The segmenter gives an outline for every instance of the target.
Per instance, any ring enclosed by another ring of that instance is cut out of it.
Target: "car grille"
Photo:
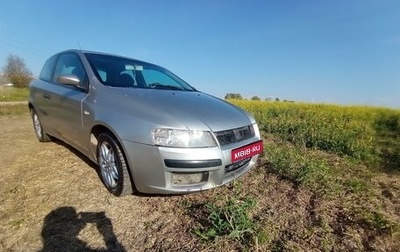
[[[216,138],[217,136],[218,141],[221,146],[233,143],[238,142],[254,137],[254,130],[252,125],[248,125],[248,126],[243,127],[225,131],[215,132]]]

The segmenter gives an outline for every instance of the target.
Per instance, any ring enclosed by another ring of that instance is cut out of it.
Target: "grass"
[[[271,134],[291,143],[300,148],[313,149],[324,151],[344,157],[351,157],[359,161],[370,162],[371,166],[379,166],[384,169],[389,170],[396,170],[400,169],[399,161],[400,143],[400,111],[386,108],[363,107],[359,106],[345,106],[314,104],[283,103],[258,101],[231,100],[231,102],[245,109],[254,115],[262,131],[266,133]]]
[[[45,248],[79,250],[72,242],[84,241],[92,250],[107,250],[106,236],[127,251],[148,250],[169,251],[400,251],[400,174],[397,157],[399,150],[399,115],[397,110],[378,108],[256,102],[245,101],[240,105],[255,115],[262,130],[265,151],[257,166],[244,176],[225,186],[202,192],[179,196],[152,196],[116,198],[109,195],[100,182],[95,170],[78,155],[63,145],[55,143],[41,144],[35,140],[31,122],[26,105],[0,106],[0,122],[4,134],[1,144],[0,162],[3,166],[0,192],[3,196],[0,212],[0,232],[4,234],[0,241],[0,250],[9,251],[25,249],[35,251]],[[96,219],[82,219],[83,213],[100,216]],[[73,219],[64,218],[70,211]]]
[[[7,104],[1,104],[1,102],[10,102],[27,101],[28,99],[29,93],[29,89],[25,88],[4,87],[0,87],[0,116],[9,115],[21,115],[29,112],[29,110],[27,104],[15,104],[11,105]]]
[[[214,202],[210,202],[205,205],[206,214],[203,214],[204,219],[198,222],[203,223],[195,232],[200,238],[207,241],[210,240],[214,240],[218,237],[223,237],[236,239],[240,242],[245,243],[250,243],[258,226],[249,214],[250,210],[253,209],[256,203],[255,200],[249,197],[241,199],[235,191],[233,195],[229,195],[223,200],[218,203]]]
[[[332,222],[329,212],[319,212],[318,224],[316,228],[326,236],[321,242],[327,250],[331,250],[337,242],[332,235],[336,232],[341,233],[344,226],[356,233],[363,229],[364,234],[378,240],[384,237],[391,237],[392,241],[400,238],[399,193],[399,187],[394,184],[393,179],[400,183],[400,111],[383,108],[361,107],[350,107],[330,105],[299,104],[232,100],[233,103],[245,109],[254,115],[264,136],[265,142],[265,150],[264,165],[271,174],[291,183],[297,188],[303,188],[310,191],[315,200],[329,204],[338,209],[339,221],[344,223],[340,224],[338,229]],[[298,242],[293,248],[284,236],[275,243],[277,250],[286,250],[299,249]],[[373,249],[374,246],[365,241],[358,244],[358,248]],[[296,230],[297,236],[300,230]]]
[[[359,226],[375,234],[395,235],[396,237],[400,237],[400,229],[399,216],[394,212],[384,210],[388,205],[399,204],[389,198],[382,197],[384,191],[381,189],[382,185],[388,185],[388,191],[398,191],[398,188],[394,187],[384,179],[375,179],[383,174],[382,172],[367,166],[360,162],[355,162],[354,159],[348,159],[335,155],[313,150],[301,149],[293,145],[275,140],[265,146],[268,165],[271,172],[286,180],[290,181],[299,187],[307,188],[318,198],[332,202],[344,209],[345,216],[353,221],[352,225]]]
[[[24,88],[4,87],[0,87],[0,102],[3,101],[27,101],[28,99],[29,94],[29,90],[28,88]]]
[[[0,103],[0,116],[4,116],[19,115],[25,114],[29,113],[29,109],[27,104],[6,105],[1,105]]]
[[[270,171],[284,179],[288,180],[297,185],[305,186],[312,190],[319,195],[332,194],[340,190],[341,182],[337,176],[338,170],[335,166],[330,164],[330,159],[328,156],[322,157],[322,153],[317,151],[311,151],[303,148],[299,148],[292,144],[283,141],[279,139],[274,139],[274,135],[266,135],[265,138],[270,140],[265,146],[265,155]]]

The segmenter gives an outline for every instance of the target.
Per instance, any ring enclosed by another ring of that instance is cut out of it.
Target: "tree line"
[[[225,99],[232,99],[241,100],[246,99],[239,93],[227,93],[224,98]],[[276,97],[275,99],[274,99],[270,97],[264,99],[267,101],[274,101],[279,102],[280,100],[280,99]],[[256,100],[254,101],[261,100],[261,98],[257,96],[253,96],[249,99],[252,100]],[[292,102],[294,101],[284,100],[282,101],[285,102]]]

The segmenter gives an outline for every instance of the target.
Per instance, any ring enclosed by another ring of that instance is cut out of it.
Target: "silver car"
[[[116,196],[131,194],[136,191],[143,193],[166,194],[177,194],[205,190],[227,183],[245,173],[256,164],[257,159],[264,149],[258,127],[253,117],[243,110],[224,101],[197,90],[169,71],[159,66],[141,61],[113,55],[79,50],[68,50],[55,55],[47,60],[38,78],[30,83],[29,107],[31,111],[35,133],[40,142],[50,141],[52,137],[59,139],[78,150],[99,166],[99,174],[106,188]]]

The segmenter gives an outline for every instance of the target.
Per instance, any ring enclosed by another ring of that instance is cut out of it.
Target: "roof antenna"
[[[79,42],[78,40],[77,42],[80,50],[82,50],[81,47],[80,43]]]

